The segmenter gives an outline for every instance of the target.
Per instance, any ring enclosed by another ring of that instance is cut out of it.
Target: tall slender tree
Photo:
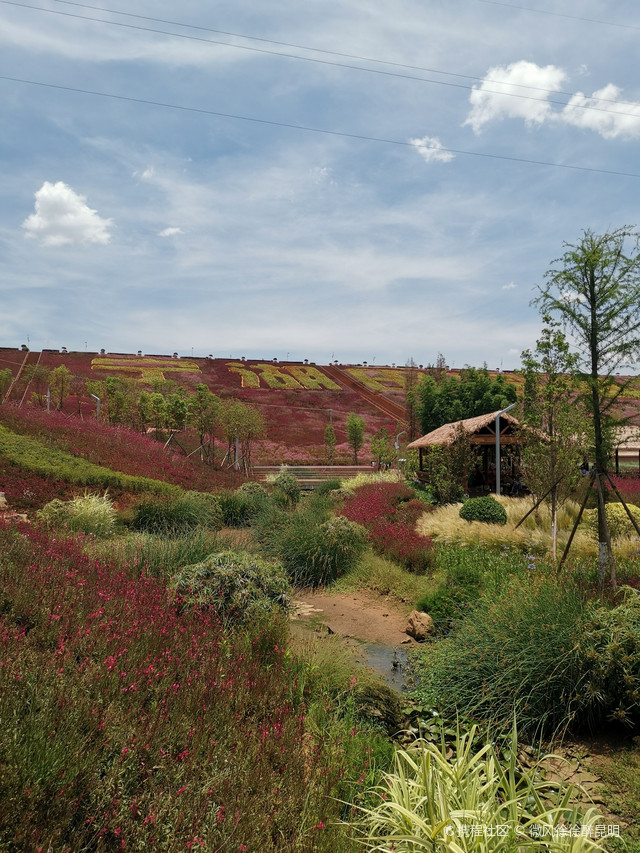
[[[620,368],[633,364],[640,356],[640,234],[629,225],[601,235],[585,230],[577,244],[564,243],[565,251],[546,274],[546,283],[539,288],[539,295],[534,301],[544,314],[556,317],[568,333],[578,356],[578,374],[586,390],[582,396],[591,417],[595,474],[598,483],[606,471],[612,444],[612,428],[615,422],[613,406],[626,385],[616,380],[615,374]],[[608,539],[604,502],[600,499],[598,510],[599,574],[602,582],[606,571]],[[615,585],[615,569],[611,560],[611,580]]]
[[[542,499],[547,494],[551,512],[551,557],[556,560],[558,508],[574,490],[580,475],[579,465],[584,457],[586,442],[586,426],[583,411],[576,404],[578,382],[575,373],[578,357],[572,353],[564,335],[550,317],[544,317],[545,327],[533,353],[526,349],[521,355],[525,382],[523,409],[525,426],[522,431],[523,450],[522,459],[527,486]]]

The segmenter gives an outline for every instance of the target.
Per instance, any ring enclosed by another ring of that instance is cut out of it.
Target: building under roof
[[[517,449],[519,442],[518,434],[520,427],[519,421],[508,413],[496,411],[491,413],[446,424],[408,444],[406,448],[419,450],[419,466],[418,479],[427,482],[428,478],[424,468],[424,458],[431,448],[438,446],[449,446],[455,441],[459,428],[464,430],[471,446],[477,448],[478,463],[475,472],[470,476],[469,491],[477,493],[496,490],[496,448],[497,444],[496,427],[499,432],[499,440],[501,463],[500,485],[510,487],[516,481],[518,456]],[[502,448],[507,449],[506,453],[502,454]]]

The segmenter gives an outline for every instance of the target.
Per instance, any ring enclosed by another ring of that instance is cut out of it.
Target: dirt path
[[[342,636],[392,647],[415,644],[414,640],[406,634],[407,618],[410,610],[390,599],[367,591],[331,594],[323,592],[307,591],[297,593],[294,597],[295,610],[293,619],[315,621],[326,626],[334,633]]]

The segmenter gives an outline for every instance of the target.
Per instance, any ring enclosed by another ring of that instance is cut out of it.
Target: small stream
[[[357,662],[374,670],[385,684],[400,692],[404,692],[408,689],[405,681],[408,658],[407,649],[401,646],[394,648],[380,644],[360,641],[352,639],[344,640],[354,651],[354,655]]]

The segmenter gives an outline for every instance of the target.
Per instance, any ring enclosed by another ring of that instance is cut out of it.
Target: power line
[[[345,132],[247,116],[145,99],[25,79],[0,74],[0,80],[103,98],[224,118],[344,138],[377,143],[407,147],[415,147],[413,142]],[[631,173],[570,164],[559,163],[480,152],[426,145],[425,148],[433,148],[439,152],[533,165],[567,169],[578,171],[624,177],[640,178],[640,173]]]
[[[0,0],[1,4],[112,26],[241,50],[362,72],[473,91],[477,91],[473,85],[426,78],[409,74],[365,67],[244,45],[116,21],[112,21],[55,10],[9,0]],[[281,42],[262,38],[145,16],[63,0],[53,0],[68,5],[160,23],[267,43],[351,59],[446,76],[544,93],[548,95],[555,94],[570,98],[575,97],[576,93],[554,90],[523,84],[493,80],[482,77],[410,65]],[[610,113],[609,109],[594,107],[593,102],[636,107],[632,102],[589,96],[589,103],[573,104],[574,109]],[[562,106],[568,106],[564,102],[511,91],[482,89],[484,93],[518,98]],[[637,113],[627,113],[617,109],[615,115],[637,118]]]
[[[600,25],[616,27],[626,29],[640,30],[640,26],[629,24],[622,24],[614,22],[587,18],[580,16],[566,14],[507,3],[496,0],[476,0],[482,3],[541,14]]]

